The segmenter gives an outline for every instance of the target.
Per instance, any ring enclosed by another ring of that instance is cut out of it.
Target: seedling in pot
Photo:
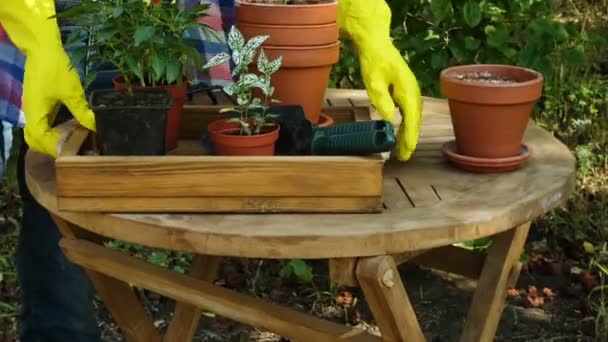
[[[232,53],[231,55],[224,53],[218,54],[207,62],[203,68],[207,68],[224,63],[231,59],[235,64],[233,75],[236,79],[234,83],[227,85],[223,88],[225,93],[236,98],[237,106],[224,108],[219,112],[226,113],[237,113],[238,117],[229,119],[230,122],[236,122],[240,124],[240,135],[258,135],[263,133],[263,127],[271,127],[277,124],[272,120],[278,116],[270,111],[270,104],[281,102],[272,98],[275,89],[271,84],[271,76],[280,68],[282,61],[281,56],[271,62],[260,45],[270,37],[266,35],[255,36],[246,42],[243,36],[236,27],[232,26],[228,36],[228,45]],[[254,60],[258,50],[257,66],[260,76],[250,72],[249,66]],[[254,92],[256,88],[262,90],[262,98],[255,96]]]

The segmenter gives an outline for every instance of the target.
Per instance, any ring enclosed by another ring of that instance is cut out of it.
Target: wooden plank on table
[[[430,207],[440,202],[440,199],[437,195],[432,185],[432,184],[425,182],[421,183],[417,182],[410,182],[407,177],[398,177],[399,182],[403,188],[408,197],[416,208]]]
[[[58,208],[63,211],[102,212],[212,212],[220,213],[225,212],[260,213],[285,212],[319,212],[338,213],[361,212],[373,213],[383,211],[382,196],[354,197],[142,197],[132,198],[124,196],[122,197],[57,197]]]
[[[398,182],[396,178],[391,176],[386,176],[383,181],[384,187],[384,204],[388,210],[397,210],[408,209],[413,208],[413,205],[407,196],[403,191]]]
[[[145,157],[134,158],[128,157],[105,157],[80,156],[57,159],[57,190],[59,197],[89,197],[93,196],[122,197],[193,197],[260,196],[269,197],[292,196],[307,197],[324,196],[347,197],[351,196],[360,197],[382,195],[382,160],[378,157],[363,158],[337,157],[278,157],[173,156]]]
[[[188,303],[236,321],[256,327],[268,330],[290,339],[302,341],[380,341],[379,337],[371,335],[362,329],[354,329],[334,323],[282,306],[274,304],[202,281],[161,267],[155,266],[139,259],[84,241],[64,239],[59,243],[69,259],[86,268],[149,290],[183,303]]]

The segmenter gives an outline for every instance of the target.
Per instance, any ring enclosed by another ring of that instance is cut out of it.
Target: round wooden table
[[[524,140],[533,154],[524,167],[514,172],[499,174],[474,174],[455,169],[440,155],[440,146],[453,138],[447,103],[441,100],[425,98],[423,122],[419,146],[412,159],[406,163],[389,160],[385,167],[384,212],[379,214],[195,214],[114,214],[63,212],[57,209],[53,159],[31,151],[27,155],[27,183],[36,199],[49,210],[64,235],[61,245],[68,258],[86,269],[98,292],[125,335],[133,341],[183,341],[191,339],[200,317],[201,308],[243,323],[269,330],[291,339],[302,341],[354,340],[359,341],[423,341],[424,336],[397,270],[397,265],[407,261],[477,279],[478,284],[462,334],[461,341],[492,341],[502,312],[508,285],[516,281],[521,267],[518,261],[532,220],[565,202],[575,184],[575,160],[569,150],[549,133],[530,123]],[[381,332],[382,339],[361,330],[342,326],[222,288],[212,284],[222,256],[257,258],[326,258],[330,260],[331,279],[339,283],[361,287]],[[196,253],[196,257],[189,276],[151,265],[98,244],[105,238],[112,238],[152,247]],[[178,301],[172,321],[165,335],[161,337],[130,287],[143,287]],[[487,253],[482,254],[453,246],[457,242],[491,236],[493,241]],[[361,102],[364,92],[347,92],[351,103]]]

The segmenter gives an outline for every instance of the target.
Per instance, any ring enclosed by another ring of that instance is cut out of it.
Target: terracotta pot
[[[287,4],[289,5],[277,4],[254,3],[246,1],[236,0],[236,17],[238,22],[242,22],[258,24],[285,25],[319,25],[332,23],[336,23],[338,10],[337,5],[337,1],[319,4]]]
[[[242,155],[271,156],[275,154],[275,144],[279,137],[279,126],[275,126],[266,133],[250,136],[238,134],[240,130],[240,124],[229,122],[225,118],[211,122],[208,126],[208,132],[214,148],[216,155]]]
[[[270,38],[262,45],[269,58],[283,57],[282,68],[272,76],[272,85],[276,88],[274,96],[285,105],[302,105],[307,119],[316,124],[318,123],[321,110],[332,67],[339,59],[340,48],[339,33],[337,22],[337,1],[322,4],[304,5],[285,5],[252,3],[237,1],[236,12],[236,26],[247,39],[257,35],[270,34]]]
[[[171,95],[173,101],[167,119],[166,146],[167,151],[175,149],[178,143],[183,108],[186,96],[188,84],[186,79],[184,79],[181,85],[174,84],[150,87],[133,86],[133,89],[167,89]],[[120,90],[125,90],[124,79],[122,76],[118,76],[113,79],[115,89]]]
[[[339,29],[337,23],[317,25],[272,25],[254,24],[242,22],[238,22],[238,28],[247,40],[254,36],[266,34],[270,36],[265,42],[264,46],[298,46],[325,45],[335,43],[339,38]]]
[[[448,98],[449,105],[458,151],[462,155],[480,158],[507,158],[519,155],[524,135],[534,104],[542,94],[543,78],[541,74],[533,70],[507,65],[467,65],[448,68],[442,71],[440,78],[442,95]],[[492,83],[480,80],[467,80],[461,79],[463,75],[469,75],[473,73],[489,73],[511,81],[511,83],[499,82]]]

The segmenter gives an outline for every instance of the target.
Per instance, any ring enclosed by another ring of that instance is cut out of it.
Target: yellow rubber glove
[[[13,43],[26,56],[24,80],[23,84],[22,109],[25,115],[25,127],[24,131],[25,139],[31,149],[57,157],[62,144],[71,132],[59,132],[51,127],[61,103],[65,104],[81,125],[91,130],[95,131],[95,123],[94,114],[89,108],[79,76],[76,70],[70,67],[70,60],[62,45],[60,32],[56,19],[51,17],[55,15],[55,7],[54,0],[3,0],[0,9],[0,22]]]
[[[339,27],[353,39],[358,51],[363,80],[371,102],[385,121],[394,122],[395,108],[395,101],[399,107],[403,118],[397,134],[397,158],[402,161],[409,160],[417,145],[422,113],[422,99],[419,86],[414,75],[401,55],[392,42],[390,35],[391,11],[385,0],[338,0],[339,9],[338,20]]]

